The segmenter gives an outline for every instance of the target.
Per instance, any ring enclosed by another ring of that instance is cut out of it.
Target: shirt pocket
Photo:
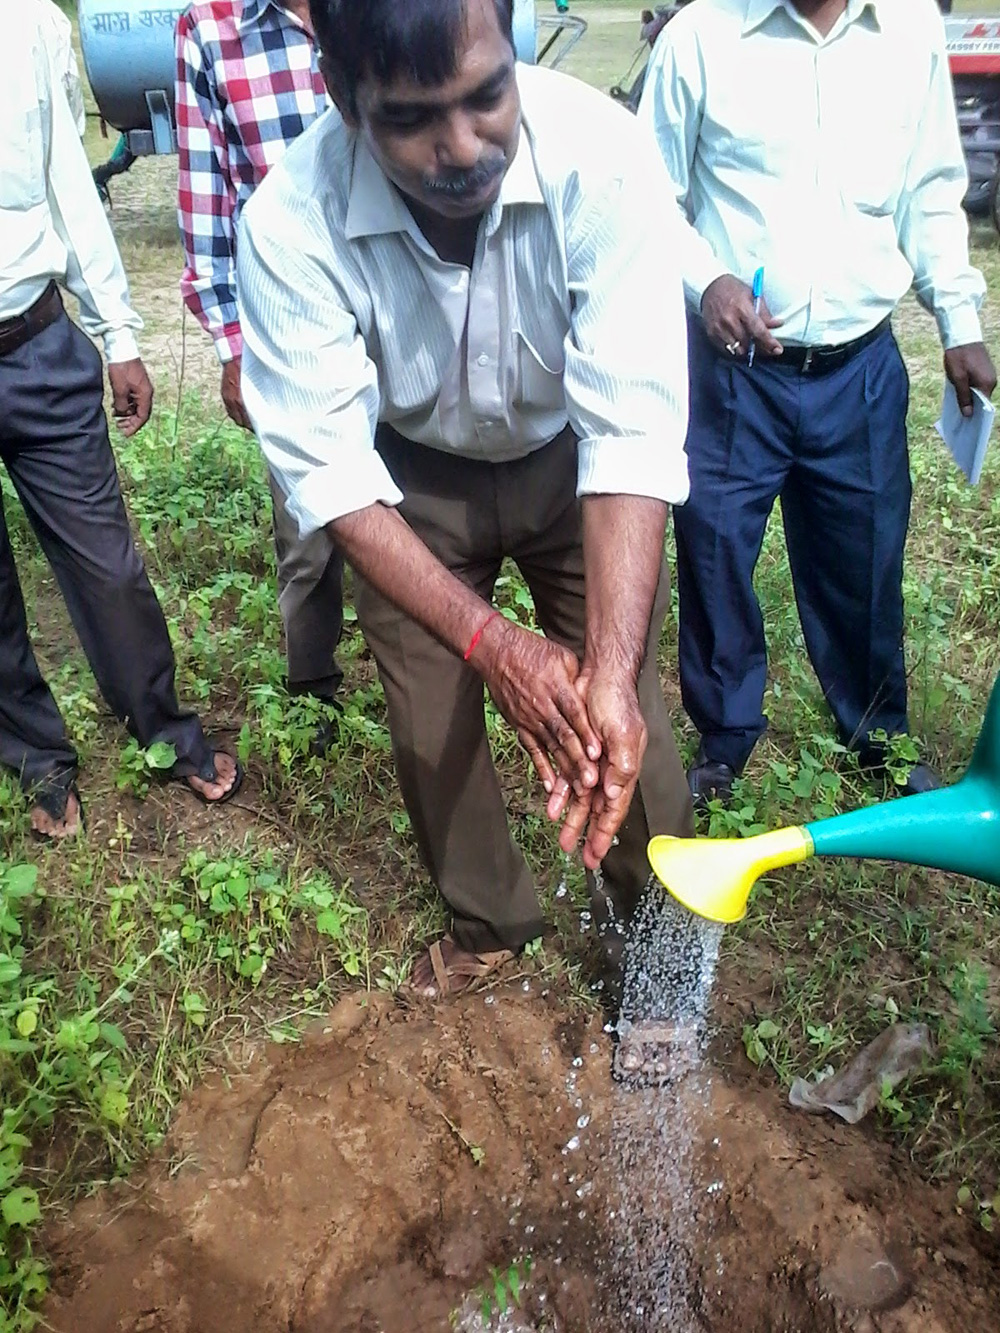
[[[840,190],[846,205],[870,216],[891,216],[898,206],[905,182],[907,168],[913,145],[913,131],[911,126],[898,122],[877,126],[871,123],[864,132],[846,133],[834,157],[840,177]]]
[[[0,140],[0,208],[25,211],[42,203],[46,196],[46,189],[40,108],[36,106],[16,109],[5,119],[4,130]]]
[[[516,371],[516,385],[513,405],[519,410],[562,410],[565,406],[564,372],[565,362],[563,344],[548,346],[541,352],[523,331],[515,329],[514,344],[514,356]]]

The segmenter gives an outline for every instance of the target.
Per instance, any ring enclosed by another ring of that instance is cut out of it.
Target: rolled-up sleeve
[[[679,504],[687,499],[689,486],[685,444],[688,398],[686,324],[674,233],[683,225],[676,211],[662,165],[652,150],[636,152],[620,174],[578,209],[568,237],[567,258],[572,314],[566,345],[565,390],[570,422],[579,438],[579,494],[635,494]]]
[[[293,227],[283,213],[280,227],[270,224],[260,191],[245,209],[240,229],[237,265],[237,285],[243,335],[242,390],[246,408],[273,476],[288,499],[288,507],[304,537],[338,518],[377,503],[396,505],[403,498],[373,446],[379,408],[377,375],[352,311],[341,297],[330,255],[323,253],[323,242],[305,226]]]

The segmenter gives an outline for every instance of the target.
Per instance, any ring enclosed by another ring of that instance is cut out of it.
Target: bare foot
[[[57,819],[40,806],[32,807],[30,819],[32,831],[41,837],[58,841],[76,836],[82,829],[80,802],[74,792],[69,791],[65,810],[61,819]]]
[[[234,757],[222,751],[214,751],[213,756],[215,765],[216,781],[204,780],[196,775],[189,775],[186,780],[190,787],[208,803],[216,803],[222,800],[233,788],[237,775],[237,762]]]

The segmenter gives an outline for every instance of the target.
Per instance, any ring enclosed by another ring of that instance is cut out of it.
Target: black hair
[[[469,0],[309,0],[313,27],[331,81],[343,96],[352,115],[357,115],[356,91],[361,81],[368,76],[387,83],[402,75],[422,87],[436,87],[454,76]],[[492,0],[502,33],[513,43],[513,0]]]

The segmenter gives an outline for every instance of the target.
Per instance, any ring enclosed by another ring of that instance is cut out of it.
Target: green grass
[[[258,448],[224,419],[217,397],[217,366],[199,331],[179,318],[171,162],[144,162],[112,187],[114,223],[146,329],[142,342],[158,385],[158,413],[142,436],[116,447],[130,509],[177,648],[180,691],[249,762],[247,788],[221,819],[153,781],[156,755],[143,756],[109,717],[78,648],[50,575],[5,477],[4,500],[38,652],[80,751],[90,830],[85,842],[53,850],[29,842],[24,799],[8,778],[0,786],[0,1333],[28,1329],[46,1279],[38,1247],[39,1213],[66,1208],[80,1191],[127,1172],[160,1142],[173,1106],[201,1073],[268,1037],[287,1041],[348,987],[394,987],[420,941],[443,922],[441,907],[419,864],[393,778],[383,695],[353,619],[342,649],[348,691],[335,749],[322,761],[307,753],[317,709],[285,694],[266,488]],[[883,1102],[878,1125],[926,1174],[951,1178],[975,1200],[993,1198],[1000,1178],[1000,1069],[995,1032],[1000,1012],[1000,894],[975,882],[916,870],[827,861],[768,879],[757,891],[746,926],[727,932],[721,986],[742,1006],[744,1044],[766,1080],[788,1080],[839,1060],[894,1020],[929,1022],[938,1044],[935,1067]],[[910,428],[915,500],[905,585],[913,724],[929,756],[954,778],[968,759],[998,662],[996,623],[1000,594],[1000,463],[995,449],[979,489],[963,484],[933,432],[943,378],[933,324],[908,301],[896,321],[913,382]],[[770,733],[755,755],[735,814],[713,813],[710,832],[743,831],[811,818],[878,798],[831,739],[830,721],[804,653],[779,526],[771,526],[757,575],[771,646]],[[528,963],[552,976],[559,1004],[589,1003],[589,969],[574,905],[582,901],[582,872],[560,855],[513,738],[491,712],[490,724],[509,806],[557,931]],[[569,66],[603,88],[624,75],[637,45],[638,4],[575,3],[592,28]],[[1000,279],[997,236],[977,223],[973,250],[994,291]],[[509,569],[499,592],[509,614],[531,623],[530,597]],[[665,690],[677,702],[673,622],[660,650]],[[985,313],[988,340],[997,348],[998,305],[991,294]],[[109,151],[92,116],[87,147],[95,160]],[[677,708],[681,741],[689,754],[695,740]]]

